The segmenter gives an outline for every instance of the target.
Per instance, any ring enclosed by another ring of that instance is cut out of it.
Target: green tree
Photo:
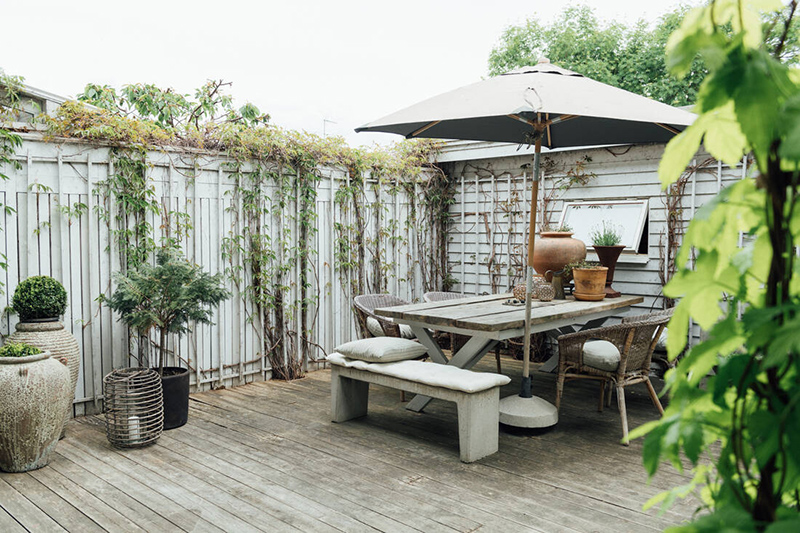
[[[566,7],[556,20],[546,25],[532,18],[522,25],[510,27],[503,33],[499,45],[492,50],[489,59],[489,71],[491,75],[498,75],[521,66],[536,64],[541,56],[560,66],[575,71],[602,82],[673,105],[686,105],[694,102],[699,85],[706,73],[702,62],[695,61],[690,72],[680,80],[668,73],[664,57],[664,51],[668,37],[680,24],[688,8],[682,7],[663,15],[654,28],[642,20],[629,27],[616,22],[605,24],[600,21],[592,8],[582,5]]]
[[[683,456],[692,462],[695,474],[692,484],[659,496],[665,502],[698,489],[706,511],[693,523],[676,531],[800,531],[800,265],[796,254],[800,241],[800,70],[788,65],[795,41],[791,30],[797,4],[794,0],[786,6],[777,0],[717,0],[690,13],[668,43],[668,65],[677,76],[689,72],[698,52],[710,69],[698,92],[698,120],[668,144],[659,171],[665,186],[676,181],[702,143],[711,154],[733,166],[749,152],[755,160],[750,176],[727,188],[699,211],[689,226],[678,259],[682,267],[663,292],[680,299],[669,327],[668,351],[673,360],[686,346],[690,319],[707,331],[709,339],[692,347],[666,379],[670,402],[662,419],[633,431],[631,438],[647,433],[643,452],[645,467],[653,475],[664,460],[681,469]],[[738,247],[742,234],[746,245]]]
[[[88,103],[122,116],[133,116],[151,121],[171,133],[179,135],[198,132],[202,134],[219,125],[239,124],[243,127],[266,124],[269,120],[269,116],[261,113],[255,105],[248,103],[237,110],[233,106],[233,99],[223,91],[232,84],[221,80],[211,80],[195,91],[194,100],[188,95],[180,94],[171,88],[163,89],[151,84],[138,83],[126,85],[119,91],[107,85],[87,84],[83,92],[78,95],[78,100]]]
[[[211,323],[212,310],[231,295],[222,285],[223,279],[221,274],[212,275],[186,260],[174,250],[163,248],[158,252],[155,266],[145,263],[125,274],[116,272],[115,279],[118,285],[111,297],[105,300],[108,307],[120,314],[120,320],[128,326],[136,330],[143,336],[147,336],[152,328],[159,329],[158,362],[159,374],[163,376],[166,359],[166,340],[168,334],[173,333],[180,335],[190,331],[190,323]]]

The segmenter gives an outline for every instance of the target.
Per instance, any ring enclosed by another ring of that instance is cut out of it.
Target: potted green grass
[[[72,405],[80,367],[80,348],[76,339],[64,326],[59,319],[65,313],[67,306],[67,293],[60,281],[48,276],[33,276],[24,280],[16,287],[12,300],[12,308],[21,321],[15,325],[15,331],[6,340],[11,343],[24,343],[35,346],[57,358],[65,358],[69,369],[71,385],[67,414],[60,435],[64,436],[66,424],[72,413]]]
[[[601,227],[594,229],[591,234],[592,243],[600,264],[608,268],[607,278],[605,285],[605,295],[609,298],[621,297],[620,293],[611,287],[613,280],[615,268],[621,253],[625,247],[621,244],[622,237],[621,233],[613,223],[604,220]]]
[[[188,368],[167,366],[167,338],[169,334],[181,335],[190,331],[190,323],[211,323],[213,309],[231,295],[223,286],[221,274],[211,275],[182,257],[177,251],[165,248],[157,252],[156,266],[145,264],[124,274],[120,273],[115,276],[117,289],[105,303],[120,315],[120,320],[146,338],[154,327],[158,331],[157,356],[156,366],[162,381],[164,409],[164,430],[184,426],[188,417],[189,377]]]
[[[43,467],[48,463],[50,455],[57,443],[67,416],[67,409],[71,404],[70,375],[65,358],[52,358],[50,353],[32,345],[21,343],[6,342],[0,349],[0,470],[7,472],[25,472]]]

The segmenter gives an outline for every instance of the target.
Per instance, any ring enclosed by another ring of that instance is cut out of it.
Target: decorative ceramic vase
[[[71,418],[72,410],[80,363],[80,348],[74,336],[65,330],[63,324],[57,320],[50,320],[46,321],[29,321],[21,322],[16,325],[16,331],[7,338],[7,342],[23,343],[38,347],[42,350],[50,352],[54,358],[58,359],[62,357],[66,359],[69,371],[71,383],[69,394],[69,402],[66,410],[67,414],[60,435],[63,438],[67,420]]]
[[[572,268],[575,287],[573,294],[577,300],[592,301],[599,301],[605,299],[605,287],[607,271],[607,267],[599,266],[601,267],[581,268]]]
[[[534,269],[540,274],[544,276],[548,271],[557,272],[563,269],[567,264],[584,260],[586,256],[586,247],[583,242],[572,237],[573,232],[540,232],[540,238],[535,241],[533,263]]]
[[[48,463],[50,454],[58,443],[70,402],[70,374],[65,358],[55,359],[47,351],[40,354],[23,357],[0,357],[0,470],[8,472],[25,472],[43,467]]]
[[[537,298],[543,302],[547,302],[553,300],[555,296],[556,292],[554,287],[550,284],[545,283],[541,283],[537,289]]]
[[[513,291],[514,298],[522,302],[526,301],[526,284],[518,284],[513,287]]]
[[[612,288],[611,285],[613,281],[615,267],[621,253],[625,247],[624,245],[608,246],[601,246],[595,245],[594,249],[597,254],[600,264],[608,268],[605,290],[606,297],[611,298],[621,297],[620,293]]]

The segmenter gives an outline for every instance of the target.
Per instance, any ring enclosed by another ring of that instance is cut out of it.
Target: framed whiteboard
[[[602,229],[604,223],[613,225],[614,229],[621,233],[622,237],[621,244],[625,245],[624,251],[636,253],[639,247],[648,212],[648,200],[625,200],[623,201],[602,201],[570,202],[564,203],[559,226],[571,226],[575,238],[582,240],[589,248],[592,244],[591,233]]]

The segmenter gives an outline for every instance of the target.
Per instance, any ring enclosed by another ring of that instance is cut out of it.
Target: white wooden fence
[[[97,184],[114,172],[110,149],[81,142],[45,142],[35,134],[27,134],[16,158],[22,169],[4,168],[11,179],[0,183],[0,201],[16,212],[1,215],[0,252],[6,255],[9,268],[0,274],[5,293],[0,298],[8,306],[18,282],[32,275],[50,275],[64,283],[70,299],[63,321],[79,341],[82,356],[75,409],[77,415],[98,410],[103,378],[111,369],[134,365],[127,330],[98,298],[113,291],[112,274],[120,270],[120,252],[100,212],[107,199],[97,194]],[[241,233],[244,217],[234,216],[242,209],[233,198],[234,185],[224,161],[199,152],[189,159],[177,152],[149,152],[147,173],[163,206],[188,214],[194,228],[183,238],[182,247],[187,257],[214,274],[231,266],[223,256],[223,239]],[[233,296],[215,312],[214,325],[197,325],[191,333],[172,343],[171,349],[193,369],[192,385],[196,389],[235,385],[271,377],[269,363],[262,350],[262,334],[252,308],[235,284],[228,282]],[[351,285],[341,283],[334,248],[334,221],[352,223],[352,212],[344,212],[334,201],[334,193],[348,178],[338,169],[323,169],[316,200],[316,231],[311,234],[311,269],[316,275],[310,293],[318,298],[318,314],[309,339],[320,347],[312,350],[311,360],[319,360],[336,345],[356,337],[356,326],[351,309]],[[419,299],[421,291],[412,224],[408,226],[409,196],[381,191],[384,217],[394,220],[395,233],[379,237],[388,289],[406,299]],[[285,282],[290,285],[287,324],[290,349],[299,349],[298,265]],[[293,239],[298,235],[296,212],[299,208],[295,195],[282,211],[287,227],[269,227],[277,242],[279,231]],[[0,324],[0,334],[13,332],[17,317],[7,312]],[[151,214],[150,222],[158,236],[167,231],[165,223]],[[367,219],[365,239],[375,239],[376,223]],[[364,187],[368,202],[375,202],[376,196],[371,187]],[[243,258],[233,255],[233,266],[241,266]]]
[[[524,256],[519,246],[525,242],[529,216],[532,154],[509,156],[502,146],[485,148],[479,143],[456,143],[440,155],[440,160],[453,164],[453,174],[460,182],[459,193],[451,210],[452,220],[450,235],[449,261],[452,275],[461,282],[453,289],[469,295],[505,291],[515,283],[522,281],[523,266]],[[550,224],[557,224],[565,201],[644,199],[649,201],[648,215],[643,238],[647,244],[645,254],[623,254],[615,272],[614,287],[623,293],[644,296],[644,301],[635,311],[645,312],[662,307],[661,259],[664,249],[667,214],[665,195],[658,179],[658,167],[665,145],[651,145],[570,151],[554,151],[543,155],[552,161],[552,173],[540,184],[540,198],[552,192],[554,181],[575,167],[577,161],[583,161],[583,172],[595,175],[586,186],[577,185],[565,191],[556,191],[548,210]],[[732,168],[700,151],[691,164],[699,168],[689,174],[682,201],[682,210],[673,214],[679,218],[677,237],[679,243],[689,222],[701,206],[712,198],[724,187],[744,177],[748,169],[745,163]],[[593,259],[591,243],[587,243],[588,259]],[[495,275],[489,275],[492,265],[496,268]],[[536,218],[539,227],[543,220],[541,216]],[[493,152],[503,155],[491,158]],[[695,328],[693,338],[700,334]]]
[[[102,377],[112,369],[133,364],[127,331],[97,298],[113,291],[112,274],[121,268],[119,251],[98,209],[107,200],[96,193],[96,184],[114,172],[110,150],[81,142],[45,142],[35,134],[28,134],[17,157],[23,169],[4,169],[11,179],[0,183],[0,201],[16,211],[2,216],[0,251],[7,256],[9,270],[0,274],[6,293],[0,298],[8,305],[18,281],[32,275],[49,274],[63,282],[70,297],[64,323],[78,339],[82,355],[75,414],[97,411],[102,393]],[[460,146],[458,152],[445,150],[440,159],[454,163],[450,170],[458,186],[451,214],[448,254],[450,274],[457,282],[453,290],[469,294],[502,292],[519,279],[529,211],[530,183],[530,155],[470,158]],[[645,229],[646,253],[622,258],[613,284],[620,291],[645,297],[641,311],[661,307],[661,258],[667,213],[656,171],[664,146],[642,146],[627,148],[549,153],[553,173],[542,183],[543,195],[552,190],[553,180],[586,156],[584,171],[596,175],[589,183],[554,195],[548,211],[554,223],[564,201],[637,198],[649,199],[648,223]],[[233,198],[234,185],[225,161],[200,152],[189,159],[173,151],[148,153],[148,174],[163,205],[188,215],[193,225],[181,244],[188,258],[213,273],[243,264],[240,256],[227,263],[222,251],[225,237],[242,233],[241,208]],[[236,385],[270,377],[270,365],[262,350],[263,333],[253,319],[253,308],[234,284],[228,284],[234,296],[218,308],[211,326],[199,325],[170,348],[192,367],[194,389]],[[319,347],[312,351],[312,360],[357,335],[351,304],[352,285],[340,279],[335,250],[334,222],[352,224],[354,214],[333,201],[336,191],[349,181],[345,171],[323,168],[316,199],[316,230],[312,235],[312,270],[316,275],[311,292],[318,296],[317,313],[309,339]],[[385,290],[411,301],[420,300],[423,291],[419,261],[419,227],[409,223],[410,196],[371,185],[364,187],[368,205],[380,197],[381,209],[366,210],[365,239],[376,240],[384,263]],[[730,168],[718,162],[707,163],[702,171],[691,174],[684,195],[679,234],[700,206],[716,194],[721,187],[744,176],[747,167]],[[296,265],[287,282],[291,287],[287,329],[290,349],[298,350],[299,296],[297,288],[300,267]],[[286,231],[290,241],[298,236],[296,200],[283,207],[283,219],[289,227],[268,227],[274,238]],[[7,313],[0,324],[0,334],[13,332],[17,317]],[[159,234],[167,231],[162,221],[151,221]],[[707,157],[698,153],[696,164]]]

